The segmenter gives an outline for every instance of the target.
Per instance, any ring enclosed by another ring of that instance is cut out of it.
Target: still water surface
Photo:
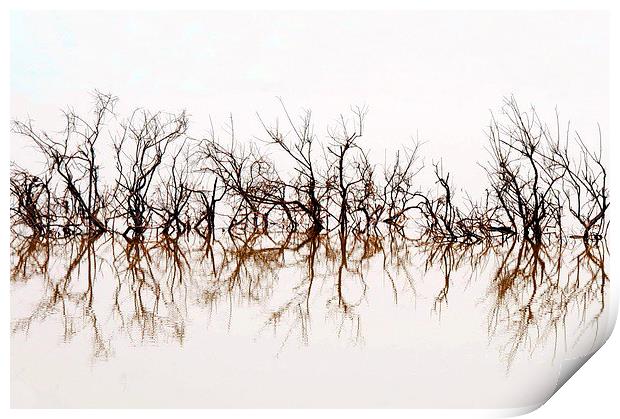
[[[131,243],[106,236],[91,240],[44,240],[13,238],[11,261],[11,398],[13,407],[441,407],[518,408],[541,403],[554,391],[564,360],[587,355],[607,337],[611,323],[605,305],[610,285],[604,266],[606,251],[603,243],[587,248],[577,240],[552,249],[514,241],[491,245],[413,244],[402,238],[347,240],[347,258],[342,258],[337,240],[321,237],[313,240],[294,238],[274,240],[261,236],[209,245],[196,237]]]

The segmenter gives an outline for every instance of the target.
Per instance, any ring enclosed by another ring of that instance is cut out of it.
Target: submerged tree
[[[154,227],[151,222],[154,211],[153,195],[154,187],[153,182],[158,170],[163,163],[167,152],[173,143],[186,133],[188,122],[185,112],[178,114],[152,113],[145,110],[138,109],[123,123],[121,132],[114,140],[115,161],[117,172],[117,177],[113,197],[116,206],[115,216],[124,220],[126,225],[120,233],[126,237],[142,237],[147,230]]]
[[[560,144],[558,132],[558,141],[553,144],[551,148],[550,164],[555,166],[558,171],[562,173],[562,190],[568,210],[580,224],[581,230],[578,234],[572,236],[577,238],[581,237],[585,242],[601,240],[605,236],[607,227],[606,212],[609,206],[609,192],[607,186],[607,172],[602,161],[602,137],[599,127],[598,138],[598,151],[592,151],[584,143],[579,134],[575,133],[575,142],[577,146],[577,153],[570,153],[568,132],[564,144]]]
[[[96,159],[96,146],[103,133],[106,120],[111,116],[117,99],[111,95],[95,92],[94,96],[95,104],[92,118],[82,117],[71,109],[64,111],[65,127],[59,135],[52,135],[45,131],[36,129],[31,120],[23,121],[14,120],[12,124],[13,132],[28,137],[44,156],[46,160],[44,173],[50,180],[57,179],[62,183],[65,189],[64,205],[72,209],[88,234],[104,233],[108,228],[102,214],[108,203],[105,194],[100,190],[99,165]]]
[[[322,203],[327,195],[327,189],[321,183],[321,176],[317,168],[313,145],[316,144],[316,137],[313,131],[311,111],[305,111],[297,124],[293,121],[282,101],[280,100],[287,121],[293,133],[291,140],[289,135],[281,131],[277,122],[272,126],[267,125],[259,118],[268,137],[266,142],[277,146],[287,157],[293,161],[294,169],[296,174],[292,180],[284,184],[285,188],[293,191],[292,204],[310,220],[310,233],[319,234],[325,227],[324,213],[326,209]]]
[[[489,128],[489,149],[492,159],[490,166],[486,168],[492,189],[501,209],[502,215],[506,222],[505,227],[521,235],[523,239],[541,243],[543,239],[543,235],[551,230],[557,234],[557,228],[561,223],[561,204],[559,200],[558,187],[562,174],[557,172],[547,161],[550,151],[551,137],[548,129],[533,108],[528,114],[521,111],[514,98],[506,99],[502,112],[505,121],[500,121],[494,117]]]
[[[419,141],[397,152],[392,160],[378,165],[361,142],[367,109],[352,108],[350,116],[341,115],[336,126],[326,129],[326,143],[314,131],[311,111],[305,111],[295,120],[281,101],[286,128],[259,120],[266,136],[259,142],[236,139],[232,116],[227,126],[228,138],[218,138],[213,127],[202,140],[188,138],[188,119],[185,111],[177,114],[136,109],[123,121],[113,115],[116,98],[96,91],[93,117],[82,117],[72,110],[65,111],[65,127],[59,135],[36,129],[31,121],[13,121],[13,132],[28,137],[45,158],[44,166],[36,175],[15,165],[11,173],[12,224],[24,226],[32,235],[66,237],[77,234],[96,235],[107,232],[119,234],[129,239],[197,233],[205,239],[207,248],[215,241],[216,225],[225,229],[233,240],[259,234],[285,241],[291,233],[304,235],[302,242],[337,230],[344,261],[350,236],[362,240],[417,236],[421,242],[478,243],[484,241],[504,241],[515,236],[538,245],[551,238],[578,238],[593,243],[606,237],[609,196],[600,131],[598,150],[592,151],[578,134],[561,135],[558,117],[556,134],[551,131],[533,108],[524,113],[513,97],[506,99],[500,115],[492,117],[488,132],[489,161],[481,164],[489,181],[484,198],[478,200],[456,190],[449,170],[439,163],[432,165],[436,189],[425,192],[418,176],[424,169]],[[115,181],[106,185],[98,158],[102,148],[101,137],[111,136]]]

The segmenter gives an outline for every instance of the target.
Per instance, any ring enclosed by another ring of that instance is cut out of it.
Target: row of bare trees
[[[259,234],[284,237],[297,232],[310,237],[337,231],[343,255],[350,237],[381,238],[387,233],[416,238],[424,242],[475,243],[514,236],[539,245],[549,238],[580,238],[588,242],[605,238],[609,198],[599,130],[598,148],[593,151],[568,125],[563,132],[558,121],[552,129],[542,121],[533,108],[524,113],[513,98],[506,99],[499,115],[493,116],[487,132],[489,160],[481,164],[489,182],[484,197],[475,199],[456,190],[442,163],[432,164],[435,185],[426,190],[417,176],[425,169],[421,156],[421,143],[417,141],[397,152],[390,162],[374,163],[361,142],[367,109],[354,108],[326,130],[326,142],[314,130],[311,111],[305,111],[299,116],[291,116],[282,102],[283,122],[268,123],[259,115],[264,134],[251,141],[238,141],[231,116],[223,139],[212,127],[203,139],[188,136],[188,115],[184,112],[173,114],[137,109],[124,119],[115,115],[116,97],[96,92],[93,114],[83,117],[71,109],[64,112],[64,130],[53,134],[36,128],[31,120],[12,122],[13,132],[26,137],[44,158],[43,168],[32,173],[13,163],[11,178],[11,221],[15,233],[49,238],[116,233],[130,240],[156,236],[177,236],[195,232],[211,243],[220,228],[233,238]],[[104,167],[114,175],[103,176]]]

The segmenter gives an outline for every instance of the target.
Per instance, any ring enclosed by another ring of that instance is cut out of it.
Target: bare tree
[[[544,234],[550,230],[558,235],[557,227],[561,214],[561,205],[558,205],[557,186],[562,175],[547,164],[545,157],[549,155],[550,134],[533,107],[529,113],[522,112],[518,106],[515,99],[511,97],[506,99],[502,112],[505,122],[501,122],[493,116],[488,132],[489,150],[492,158],[491,165],[485,167],[495,196],[499,203],[504,217],[508,225],[503,227],[519,233],[525,239],[540,243]]]
[[[337,129],[328,129],[328,134],[332,141],[327,149],[329,154],[333,160],[329,163],[330,167],[329,172],[333,173],[333,177],[337,186],[336,189],[338,212],[337,218],[339,229],[339,233],[341,244],[341,252],[344,260],[346,260],[346,239],[348,232],[348,224],[350,216],[352,215],[351,200],[350,194],[352,189],[362,183],[365,180],[359,176],[361,170],[354,170],[355,160],[350,159],[349,155],[354,151],[362,153],[357,141],[363,134],[363,125],[367,109],[358,107],[352,109],[354,120],[353,127],[349,127],[343,115],[340,116],[339,125]]]
[[[192,175],[189,160],[189,150],[184,142],[172,156],[170,166],[163,169],[160,173],[160,181],[156,192],[157,194],[154,212],[159,215],[161,234],[168,236],[174,233],[178,235],[188,232],[192,229],[192,225],[189,212],[190,201],[194,192],[195,186],[191,178]]]
[[[427,202],[427,197],[420,191],[419,187],[416,183],[416,176],[420,173],[424,166],[420,161],[420,148],[422,143],[417,140],[415,140],[410,148],[397,151],[393,164],[384,166],[384,183],[379,197],[383,205],[383,209],[386,214],[383,222],[393,227],[403,228],[406,222],[408,214],[411,210],[420,209],[420,204]]]
[[[598,151],[592,151],[584,143],[578,133],[575,134],[575,142],[577,146],[577,153],[572,153],[569,149],[569,138],[568,129],[565,144],[559,142],[560,134],[558,128],[558,141],[552,144],[551,154],[549,164],[555,166],[562,175],[562,189],[569,211],[579,223],[582,230],[575,238],[581,238],[586,242],[591,240],[597,241],[604,237],[606,232],[606,212],[609,206],[609,192],[607,186],[607,172],[602,161],[602,137],[599,126],[598,139]]]
[[[102,217],[102,212],[108,203],[99,186],[99,166],[96,159],[96,145],[101,136],[106,119],[112,114],[117,99],[113,95],[94,92],[95,104],[92,120],[79,115],[71,109],[64,112],[65,122],[65,128],[58,138],[34,127],[31,120],[23,121],[12,121],[12,131],[30,138],[46,158],[46,171],[52,176],[58,175],[67,191],[69,200],[68,205],[72,205],[87,229],[88,234],[95,234],[108,230],[105,221]]]
[[[286,183],[285,188],[294,190],[292,204],[304,213],[310,221],[310,233],[317,234],[324,229],[324,213],[325,209],[320,200],[324,197],[325,191],[320,182],[321,178],[315,163],[315,157],[313,153],[313,145],[316,141],[312,126],[311,112],[308,110],[303,113],[298,124],[293,121],[282,101],[280,100],[287,121],[293,133],[293,140],[288,139],[288,135],[280,130],[277,121],[274,126],[267,126],[259,116],[262,125],[268,136],[267,143],[276,145],[294,162],[296,175],[292,181]]]
[[[259,230],[265,234],[269,226],[269,214],[277,207],[286,213],[292,230],[297,226],[285,197],[284,185],[274,167],[273,163],[260,153],[254,144],[250,143],[247,147],[238,144],[235,137],[233,121],[231,116],[228,128],[230,139],[230,146],[224,146],[216,136],[212,126],[209,137],[199,142],[200,171],[212,173],[220,183],[221,195],[228,194],[230,204],[232,208],[231,220],[228,224],[229,234],[235,229],[247,232],[253,232]],[[214,183],[213,194],[217,187]]]
[[[46,237],[52,236],[51,225],[55,221],[52,212],[52,202],[54,198],[50,190],[50,179],[33,175],[13,164],[11,171],[10,179],[11,211],[11,223],[13,227],[24,226],[29,228],[33,236]]]
[[[138,108],[122,125],[122,130],[114,142],[116,161],[117,176],[115,192],[113,197],[117,207],[117,216],[125,220],[126,226],[122,233],[126,238],[133,237],[142,237],[148,228],[153,228],[151,224],[153,211],[152,193],[154,189],[153,181],[158,170],[162,164],[170,145],[185,134],[188,124],[188,120],[184,111],[179,114],[153,113]]]
[[[217,217],[227,218],[228,235],[247,238],[258,233],[271,237],[276,233],[283,239],[302,229],[309,237],[338,230],[343,257],[350,233],[369,244],[369,236],[383,237],[381,226],[387,226],[388,236],[409,234],[409,227],[420,227],[422,240],[473,243],[517,236],[540,245],[546,237],[566,237],[565,209],[579,225],[579,232],[569,236],[595,242],[606,236],[609,197],[600,130],[598,151],[591,151],[580,137],[561,139],[559,126],[554,136],[533,108],[523,113],[513,97],[505,99],[500,117],[492,116],[488,133],[490,161],[483,165],[490,184],[483,199],[456,196],[449,172],[439,164],[434,165],[436,192],[422,192],[417,175],[425,168],[420,156],[420,141],[396,153],[393,162],[375,165],[359,141],[363,133],[366,108],[352,108],[352,118],[341,115],[336,126],[327,128],[327,144],[322,144],[314,134],[311,111],[304,111],[297,121],[293,119],[281,100],[286,129],[260,121],[267,136],[262,142],[272,146],[293,165],[289,173],[278,167],[262,145],[253,141],[242,143],[236,140],[232,116],[227,126],[228,142],[216,137],[213,126],[205,139],[179,141],[189,129],[186,113],[172,114],[137,109],[112,132],[116,180],[108,187],[101,180],[97,153],[117,98],[96,91],[93,118],[84,118],[71,110],[65,111],[65,129],[54,136],[34,128],[32,121],[13,121],[13,131],[29,138],[46,159],[44,169],[37,175],[16,167],[11,174],[12,219],[36,235],[50,236],[61,231],[63,237],[78,234],[97,235],[110,230],[127,238],[142,238],[149,229],[170,237],[196,231],[211,244],[215,238]]]

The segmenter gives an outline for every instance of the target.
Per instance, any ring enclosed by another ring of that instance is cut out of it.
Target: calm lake
[[[344,260],[337,238],[277,238],[258,236],[209,244],[199,237],[133,242],[104,235],[96,239],[44,240],[13,237],[11,260],[11,402],[13,407],[435,407],[518,408],[541,403],[554,391],[565,360],[588,355],[610,334],[611,319],[605,306],[610,285],[605,269],[605,243],[587,247],[576,239],[557,247],[537,247],[517,240],[491,245],[427,244],[413,243],[404,238],[348,238]]]

